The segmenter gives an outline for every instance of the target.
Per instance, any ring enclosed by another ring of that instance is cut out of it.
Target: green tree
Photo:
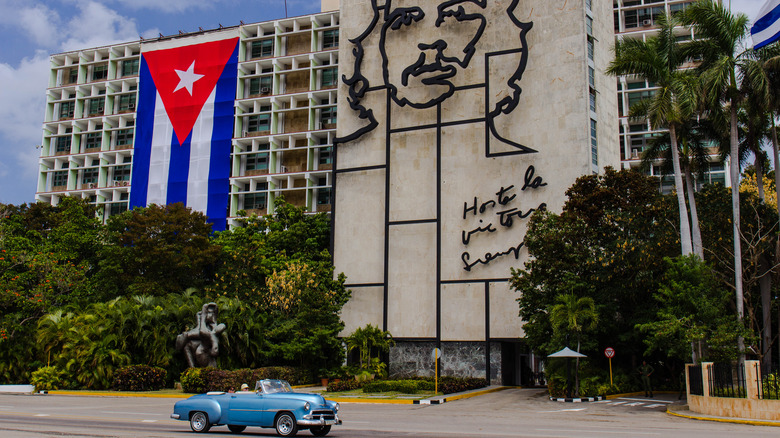
[[[744,334],[734,312],[730,293],[717,280],[710,267],[698,258],[690,257],[665,258],[667,269],[654,297],[658,304],[657,318],[652,321],[636,325],[644,334],[648,354],[657,351],[684,362],[690,360],[696,363],[703,361],[719,361],[736,359],[739,353],[735,346],[737,337]]]
[[[567,294],[561,294],[556,297],[556,304],[550,309],[549,314],[554,333],[559,339],[561,332],[565,333],[567,340],[570,334],[576,337],[577,344],[576,351],[580,352],[582,333],[594,330],[597,327],[599,319],[594,300],[589,297],[579,297],[572,293]],[[577,358],[575,372],[575,396],[579,396],[579,358]]]
[[[676,210],[672,201],[659,193],[657,180],[632,170],[616,171],[608,167],[602,175],[581,176],[567,192],[568,199],[560,215],[548,211],[536,213],[531,218],[525,240],[530,257],[522,269],[512,271],[511,286],[518,292],[519,314],[525,322],[524,329],[529,346],[541,354],[549,354],[560,348],[555,339],[549,315],[558,295],[575,292],[578,297],[590,297],[594,300],[600,323],[582,347],[584,351],[592,351],[600,346],[611,346],[622,352],[617,361],[625,361],[627,368],[632,358],[642,354],[642,336],[633,326],[638,322],[645,322],[654,317],[654,309],[647,305],[664,269],[663,257],[679,251],[679,235],[674,228]]]
[[[132,295],[139,294],[164,295],[168,293],[180,292],[190,287],[202,287],[213,279],[214,263],[221,249],[210,241],[211,226],[203,214],[178,203],[165,206],[151,205],[145,208],[136,208],[110,218],[106,226],[106,245],[101,253],[100,274],[95,277],[95,282],[107,289],[105,299],[126,294]]]
[[[682,254],[686,255],[695,252],[703,257],[700,242],[692,243],[691,226],[685,200],[679,152],[678,133],[682,125],[690,122],[697,106],[699,93],[699,78],[691,71],[680,69],[688,60],[680,47],[674,30],[679,24],[674,16],[661,15],[657,21],[658,27],[658,34],[645,40],[630,38],[617,40],[615,47],[615,58],[611,63],[607,71],[614,75],[637,75],[658,86],[652,97],[643,100],[633,106],[630,110],[631,117],[646,117],[654,129],[667,128],[670,136],[672,160],[679,213]],[[693,222],[698,222],[698,217],[692,217]]]
[[[359,354],[359,365],[362,370],[371,365],[372,359],[377,358],[380,353],[387,353],[394,342],[390,333],[382,330],[371,324],[369,324],[364,327],[360,327],[356,329],[348,336],[344,340],[349,351],[357,350]]]

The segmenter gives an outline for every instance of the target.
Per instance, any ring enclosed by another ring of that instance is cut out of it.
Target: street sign
[[[441,356],[441,349],[437,347],[432,350],[431,356],[434,361],[435,365],[435,394],[438,394],[438,373],[439,375],[438,366],[438,360]]]
[[[605,356],[609,359],[609,368],[610,382],[610,386],[614,385],[613,384],[612,368],[611,364],[611,360],[615,355],[615,350],[611,347],[607,347],[604,352]]]
[[[437,348],[434,348],[431,354],[431,356],[433,360],[438,360],[436,359],[441,358],[441,349]]]

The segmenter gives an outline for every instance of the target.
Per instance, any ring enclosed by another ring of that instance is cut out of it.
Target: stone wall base
[[[486,360],[486,342],[442,342],[441,347],[440,376],[447,376],[486,378],[487,373]],[[390,351],[389,372],[391,378],[403,378],[415,376],[434,376],[435,370],[435,365],[432,353],[437,343],[433,341],[397,341]],[[497,385],[502,384],[501,344],[497,342],[490,342],[490,384]]]

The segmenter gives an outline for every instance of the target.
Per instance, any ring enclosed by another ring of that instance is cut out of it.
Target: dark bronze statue
[[[218,311],[217,305],[212,302],[203,305],[202,310],[197,313],[197,323],[195,328],[184,332],[176,337],[176,350],[183,350],[188,362],[189,367],[216,367],[216,359],[219,349],[219,341],[218,337],[225,329],[225,324],[217,324],[216,320]]]

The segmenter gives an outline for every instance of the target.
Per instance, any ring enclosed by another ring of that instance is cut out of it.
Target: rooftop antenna
[[[285,0],[285,18],[288,18],[287,5],[287,0]]]
[[[204,31],[202,27],[200,25],[199,27],[199,31],[203,32]]]

